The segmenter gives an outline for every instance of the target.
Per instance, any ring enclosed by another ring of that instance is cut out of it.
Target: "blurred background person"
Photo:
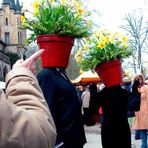
[[[140,132],[141,141],[142,143],[141,148],[146,148],[148,147],[147,144],[147,137],[148,121],[148,85],[145,84],[145,80],[143,75],[141,74],[139,74],[138,77],[139,84],[138,91],[141,95],[141,101],[140,110],[137,112],[135,112],[135,117],[133,122],[132,129],[139,130]]]
[[[90,91],[89,86],[88,84],[85,88],[85,92],[84,90],[81,97],[82,101],[82,108],[83,116],[84,124],[88,126],[91,126],[95,124],[95,122],[91,119],[89,107],[90,105]]]

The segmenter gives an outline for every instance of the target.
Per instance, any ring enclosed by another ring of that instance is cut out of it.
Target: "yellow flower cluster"
[[[79,1],[73,0],[71,2],[71,3],[70,5],[68,0],[60,0],[60,4],[62,5],[66,5],[75,8],[77,13],[75,13],[75,17],[80,17],[80,19],[85,12],[85,10],[83,9],[81,1],[77,0]],[[34,0],[32,4],[33,8],[33,14],[35,17],[39,16],[39,10],[38,10],[42,3],[43,4],[46,0]],[[47,0],[49,3],[50,5],[54,4],[53,5],[57,2],[54,0]],[[89,21],[87,21],[88,28],[89,27],[93,26],[91,25],[93,24]],[[22,23],[26,22],[25,21],[25,19],[23,16],[21,19]],[[24,12],[27,10],[25,9],[22,11]]]
[[[81,39],[82,37],[86,37],[90,36],[91,32],[92,24],[89,20],[90,12],[85,9],[84,10],[83,3],[79,0],[33,0],[32,5],[32,9],[31,13],[29,10],[24,10],[23,14],[25,14],[24,16],[21,16],[21,20],[22,24],[19,29],[28,29],[32,31],[35,36],[31,35],[29,39],[31,43],[31,40],[35,40],[36,37],[41,34],[50,34],[65,35]],[[24,12],[29,13],[28,17],[24,17],[27,14]]]
[[[124,36],[122,35],[117,32],[112,35],[111,34],[109,31],[105,30],[100,30],[102,31],[96,31],[94,32],[95,38],[94,36],[95,40],[96,38],[97,44],[98,49],[102,49],[106,47],[106,45],[107,47],[109,43],[116,45],[118,45],[126,47],[127,45],[127,40],[128,42],[127,36]]]
[[[86,39],[85,44],[82,48],[78,50],[79,51],[75,54],[75,58],[78,63],[85,65],[85,62],[91,63],[91,61],[90,59],[94,60],[96,63],[96,65],[98,60],[98,64],[99,63],[105,59],[108,60],[113,58],[125,56],[125,58],[128,54],[130,55],[131,53],[127,45],[127,40],[128,42],[127,36],[124,36],[120,34],[117,32],[113,34],[111,34],[108,30],[102,29],[104,30],[100,29],[99,30],[95,30],[92,36],[91,37]],[[125,55],[120,55],[123,54],[124,53]],[[100,55],[101,57],[98,56]],[[119,51],[119,55],[118,53]],[[121,54],[120,53],[121,51]]]

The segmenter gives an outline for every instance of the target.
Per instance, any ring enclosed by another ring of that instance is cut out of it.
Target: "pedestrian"
[[[98,97],[97,93],[98,93],[97,89],[97,85],[92,83],[93,84],[90,84],[89,88],[90,94],[90,98],[89,109],[89,113],[91,117],[95,123],[95,124],[99,124],[99,117],[98,119],[99,115],[98,112],[98,108],[95,108],[96,105],[95,104],[97,103]]]
[[[66,74],[65,69],[66,68],[52,67],[46,67],[41,70],[37,76],[39,84],[44,94],[45,99],[46,99],[48,104],[51,111],[52,116],[55,122],[56,127],[57,131],[57,138],[55,147],[58,148],[83,148],[83,146],[86,142],[86,139],[83,124],[83,120],[81,110],[81,101],[77,94],[76,88],[74,86],[70,81]]]
[[[18,60],[13,66],[12,70],[7,74],[6,79],[6,84],[5,93],[0,89],[0,131],[1,129],[0,136],[0,148],[54,148],[56,137],[56,131],[54,122],[40,88],[34,75],[31,71],[33,71],[33,62],[42,54],[44,50],[40,50],[34,54],[26,60]]]
[[[103,111],[101,106],[98,111],[99,115],[100,127],[101,128],[102,128],[103,120]],[[105,86],[102,81],[99,82],[98,91],[101,91]]]
[[[83,92],[81,97],[82,101],[82,107],[83,117],[83,121],[84,125],[90,126],[95,125],[95,120],[94,122],[92,118],[91,120],[90,112],[89,111],[90,97],[90,93],[89,86],[88,84],[85,88],[85,90]]]
[[[141,99],[140,110],[136,112],[135,113],[135,117],[133,122],[132,129],[137,130],[139,130],[140,134],[141,141],[142,143],[141,148],[146,148],[148,147],[147,144],[147,138],[148,122],[148,85],[146,84],[145,83],[144,76],[141,74],[140,73],[138,77],[139,83],[138,91],[141,95]]]
[[[102,148],[131,148],[131,134],[127,116],[127,103],[128,99],[126,90],[122,89],[120,85],[119,83],[119,85],[115,85],[110,87],[106,87],[104,88],[99,92],[98,93],[98,103],[96,103],[99,109],[101,105],[103,112],[103,121],[101,131]]]

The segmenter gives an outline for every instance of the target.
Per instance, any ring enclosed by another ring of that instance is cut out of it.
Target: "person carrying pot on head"
[[[82,114],[81,110],[82,104],[81,106],[82,101],[80,99],[78,95],[75,87],[71,82],[66,74],[65,69],[66,68],[58,67],[53,67],[47,66],[49,67],[45,67],[38,73],[37,78],[40,86],[43,92],[44,96],[47,101],[49,107],[56,126],[57,132],[57,137],[55,147],[58,148],[83,148],[83,146],[86,142],[85,132],[84,131]]]

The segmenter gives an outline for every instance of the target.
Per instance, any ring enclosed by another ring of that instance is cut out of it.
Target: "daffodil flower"
[[[121,36],[122,40],[125,42],[127,42],[128,39],[127,36]]]
[[[81,68],[80,70],[80,74],[82,74],[84,72]]]
[[[101,49],[105,48],[105,42],[104,41],[100,41],[97,46],[97,47]]]
[[[33,7],[34,9],[38,9],[40,5],[39,0],[38,2],[37,0],[33,2]]]
[[[61,3],[64,4],[68,1],[66,0],[61,0]]]
[[[39,16],[39,11],[38,10],[34,10],[33,14],[35,15],[33,16]]]
[[[125,49],[128,45],[124,42],[123,41],[122,45]]]
[[[100,32],[96,30],[95,29],[94,34],[96,37],[100,37]]]
[[[88,45],[84,45],[84,50],[88,50],[89,48],[89,46]]]
[[[87,21],[87,26],[90,27],[92,26],[92,22],[91,21]]]
[[[83,14],[84,12],[83,8],[81,7],[77,7],[77,10],[78,14]]]
[[[22,24],[24,24],[26,19],[25,18],[25,17],[21,15],[20,19],[21,19]]]
[[[105,36],[104,40],[105,40],[106,43],[110,42],[110,37],[109,36]]]

